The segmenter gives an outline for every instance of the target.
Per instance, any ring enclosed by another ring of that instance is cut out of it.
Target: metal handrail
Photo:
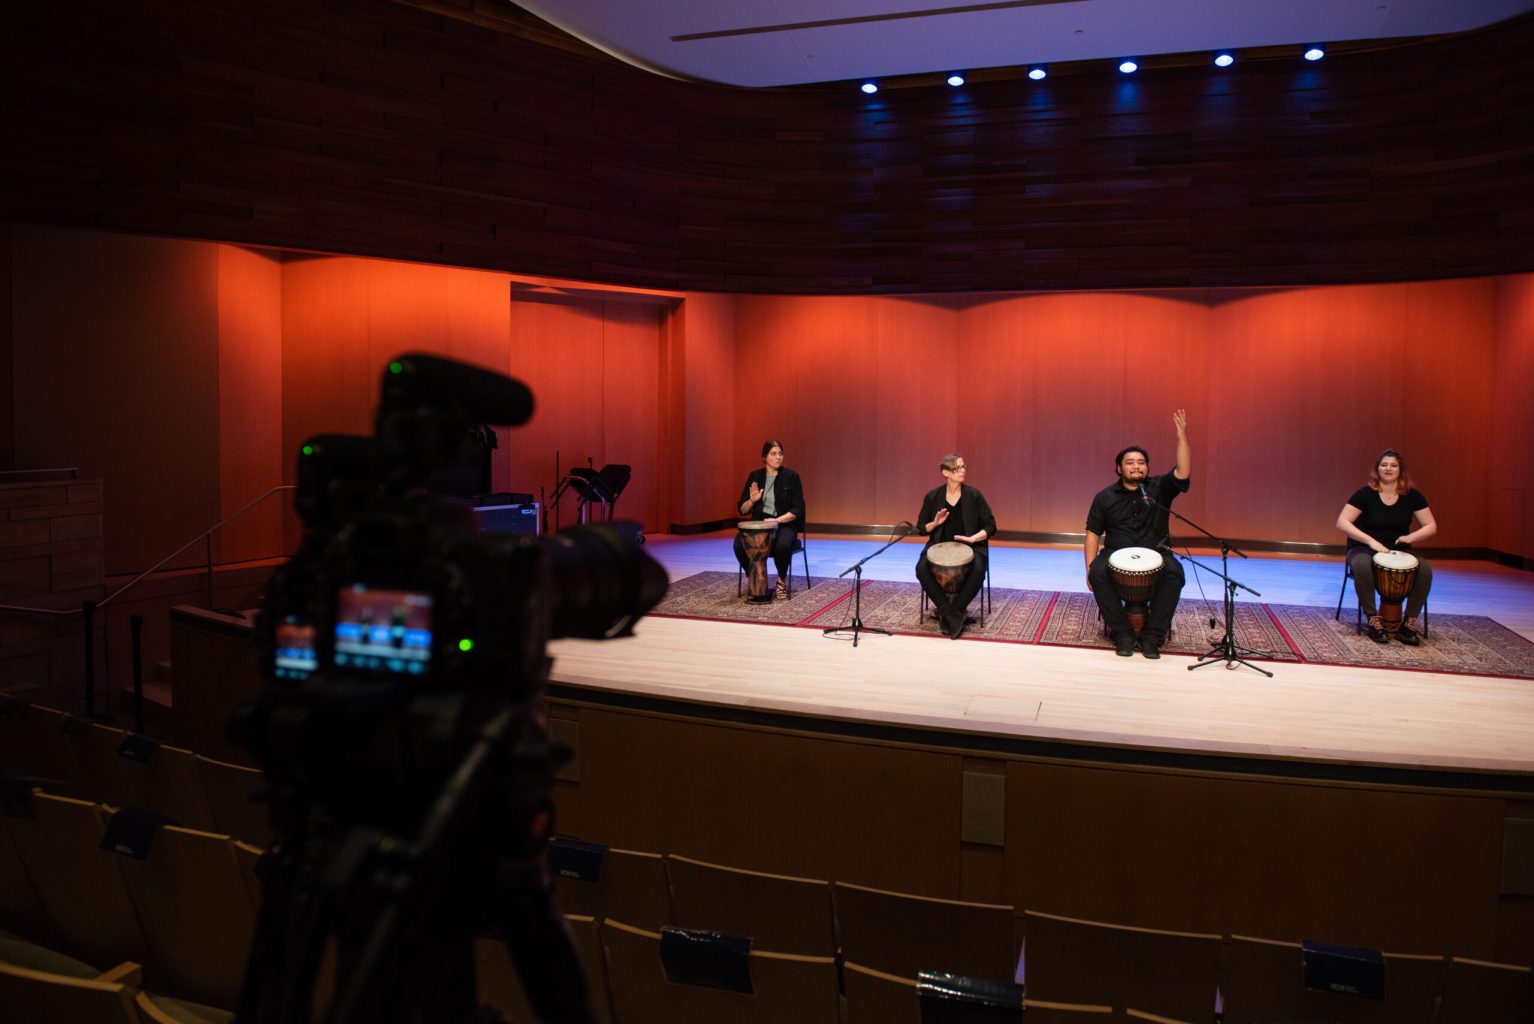
[[[280,485],[270,489],[191,539],[158,561],[94,605],[98,608],[104,607],[202,539],[209,542],[209,549],[206,561],[209,589],[209,608],[212,604],[212,571],[211,540],[214,533],[277,493],[296,489],[296,485]],[[57,615],[68,615],[81,614],[82,608],[63,609],[41,608],[0,603],[0,611],[11,611]]]
[[[98,608],[103,608],[145,579],[200,540],[206,542],[207,603],[210,610],[213,606],[213,580],[212,537],[217,531],[279,492],[296,490],[296,485],[280,485],[270,489],[197,535],[118,588],[99,602],[87,600],[77,609],[56,609],[0,604],[0,610],[52,615],[81,615],[84,620],[84,640],[85,706],[87,719],[95,719],[94,657],[94,614]],[[142,704],[141,681],[135,680],[135,721],[137,729],[142,730]],[[135,628],[135,647],[138,635]]]

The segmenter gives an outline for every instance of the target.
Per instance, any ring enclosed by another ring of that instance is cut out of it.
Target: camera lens
[[[622,521],[568,528],[546,540],[552,566],[553,609],[550,636],[598,639],[629,635],[635,621],[661,601],[670,585],[664,568],[640,548],[640,524]]]

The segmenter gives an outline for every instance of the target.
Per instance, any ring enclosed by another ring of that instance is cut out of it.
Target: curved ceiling
[[[1534,0],[992,0],[988,2],[946,3],[935,0],[520,0],[517,5],[571,34],[630,63],[661,74],[739,86],[762,87],[1131,56],[1438,35],[1482,28],[1534,9]]]

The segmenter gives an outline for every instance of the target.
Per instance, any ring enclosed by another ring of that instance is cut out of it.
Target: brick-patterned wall
[[[15,693],[31,701],[79,712],[84,706],[84,629],[80,608],[85,600],[99,601],[103,595],[103,560],[102,483],[98,480],[47,480],[0,483],[0,606],[0,669],[0,692]],[[94,628],[98,694],[105,692],[103,632],[99,620]],[[16,611],[17,606],[72,614]]]

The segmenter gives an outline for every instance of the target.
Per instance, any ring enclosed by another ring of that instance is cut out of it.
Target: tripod
[[[1255,596],[1261,597],[1260,593],[1228,576],[1228,555],[1232,551],[1244,558],[1248,557],[1226,541],[1221,540],[1222,570],[1217,571],[1207,567],[1190,556],[1184,556],[1183,560],[1192,564],[1197,568],[1218,576],[1223,580],[1224,588],[1223,612],[1224,634],[1205,654],[1199,656],[1195,664],[1187,666],[1191,670],[1221,662],[1230,670],[1237,664],[1253,669],[1272,679],[1273,673],[1243,659],[1240,655],[1246,654],[1271,658],[1271,654],[1236,644],[1234,632],[1235,594],[1237,588],[1245,589]]]
[[[838,578],[844,577],[849,573],[853,573],[855,577],[853,593],[853,614],[850,626],[845,627],[841,626],[824,629],[823,635],[828,636],[850,633],[855,648],[861,632],[868,632],[892,636],[891,631],[876,627],[868,627],[863,624],[860,616],[861,578],[862,566],[867,562],[910,534],[912,527],[910,523],[900,523],[903,530],[899,532],[880,548],[839,574]]]
[[[1239,664],[1255,670],[1271,678],[1274,674],[1241,658],[1241,654],[1272,658],[1272,654],[1236,644],[1234,631],[1235,595],[1237,588],[1246,590],[1254,596],[1261,597],[1260,593],[1234,579],[1228,572],[1228,557],[1232,552],[1243,558],[1249,557],[1226,540],[1215,535],[1167,506],[1156,503],[1159,507],[1220,545],[1222,562],[1220,571],[1207,566],[1190,556],[1178,556],[1195,567],[1222,579],[1224,590],[1223,612],[1224,634],[1205,654],[1199,656],[1195,664],[1188,666],[1189,671],[1223,661],[1228,670]]]

